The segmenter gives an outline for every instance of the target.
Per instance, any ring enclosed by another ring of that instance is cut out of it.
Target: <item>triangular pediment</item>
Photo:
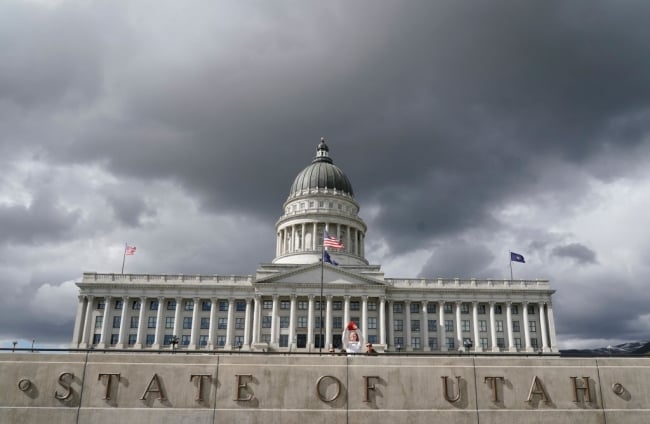
[[[386,285],[383,281],[365,276],[356,272],[327,264],[316,263],[299,267],[254,281],[253,285],[310,285],[319,286],[321,283],[321,275],[323,284],[329,285],[350,286],[369,286],[382,287]]]

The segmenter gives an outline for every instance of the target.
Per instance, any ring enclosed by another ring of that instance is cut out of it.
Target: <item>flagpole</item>
[[[121,274],[124,274],[125,259],[127,247],[128,245],[129,244],[125,243],[125,247],[123,253],[123,262],[122,267]]]
[[[513,278],[512,261],[512,253],[513,252],[509,251],[510,262],[509,263],[510,269],[511,281],[515,280]]]
[[[323,337],[322,333],[323,325],[323,302],[324,268],[324,253],[325,249],[324,242],[325,238],[325,233],[323,233],[323,242],[321,256],[321,269],[320,288],[319,311],[320,311],[319,340],[319,354],[322,354]]]

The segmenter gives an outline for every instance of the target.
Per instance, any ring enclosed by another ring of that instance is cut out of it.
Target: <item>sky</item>
[[[321,137],[326,137],[334,163],[348,174],[367,226],[366,255],[372,264],[381,264],[387,277],[509,278],[509,250],[525,255],[526,264],[513,263],[514,279],[548,279],[554,291],[553,304],[560,349],[599,347],[650,338],[650,236],[650,25],[650,2],[627,0],[517,2],[509,1],[246,1],[34,1],[0,0],[0,289],[0,345],[69,346],[79,290],[75,285],[84,272],[120,272],[125,242],[138,248],[126,261],[126,273],[254,274],[258,264],[270,262],[275,254],[275,224],[295,176],[311,162]]]

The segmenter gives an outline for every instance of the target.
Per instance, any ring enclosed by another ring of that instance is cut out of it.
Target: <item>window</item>
[[[452,337],[447,337],[446,340],[446,344],[448,349],[451,350],[455,348],[455,339]]]
[[[155,328],[156,326],[156,318],[155,316],[151,316],[149,317],[148,318],[148,328]]]
[[[375,344],[379,343],[376,335],[369,335],[368,338],[368,343]]]
[[[395,337],[394,340],[394,344],[397,349],[400,349],[404,347],[403,337]]]
[[[188,346],[190,342],[190,336],[188,335],[182,335],[180,341],[180,345],[184,346]]]
[[[263,309],[272,309],[272,301],[268,300],[264,300],[263,303]]]
[[[394,303],[393,306],[393,312],[396,313],[402,313],[403,311],[403,304],[401,303]]]
[[[245,318],[238,317],[240,318],[235,318],[235,329],[244,329],[245,325]]]
[[[324,207],[324,201],[319,201],[318,203],[320,208]]]
[[[530,315],[534,315],[535,313],[535,305],[528,305],[527,310],[528,310],[528,314]]]
[[[175,310],[176,308],[176,300],[168,300],[167,303],[167,310]]]
[[[531,341],[531,347],[534,349],[538,349],[538,342],[537,338],[531,338],[530,343]]]
[[[200,335],[199,338],[199,346],[207,346],[208,342],[208,336],[206,335]]]
[[[410,322],[411,327],[411,331],[420,331],[420,320],[411,320],[411,324]]]
[[[487,321],[485,320],[479,320],[479,331],[482,332],[487,332]]]
[[[138,328],[139,321],[138,323],[138,317],[131,317],[130,320],[130,328]]]
[[[246,310],[246,302],[244,301],[237,301],[235,304],[237,313],[238,312],[245,312]]]
[[[478,314],[486,314],[486,305],[484,304],[479,304],[478,307]]]
[[[505,342],[504,338],[499,337],[498,339],[497,337],[497,347],[502,348],[502,349],[505,348]]]
[[[149,346],[153,345],[153,344],[155,340],[155,335],[153,334],[147,334],[146,337],[146,345]]]
[[[204,317],[200,319],[200,328],[203,329],[209,329],[210,322],[210,318],[206,317]]]
[[[350,304],[350,310],[356,311],[360,310],[360,302],[358,301],[351,301]]]
[[[219,335],[216,338],[216,346],[220,347],[224,347],[225,345],[225,336]]]
[[[444,313],[453,313],[453,304],[449,303],[445,303],[444,306]]]
[[[194,301],[192,300],[187,300],[185,303],[184,311],[192,311],[194,308]]]
[[[209,300],[203,300],[201,303],[202,307],[202,311],[210,311],[211,309],[211,301]]]
[[[429,337],[428,342],[429,348],[432,350],[438,350],[438,342],[437,338],[433,337]]]
[[[511,305],[511,313],[517,315],[519,313],[518,310],[518,306],[516,305]]]
[[[503,332],[504,330],[503,321],[501,320],[497,320],[495,321],[496,327],[496,331],[499,332]]]
[[[288,335],[284,334],[281,334],[279,338],[279,347],[288,347]]]
[[[529,321],[529,331],[532,332],[536,332],[536,321]]]
[[[315,318],[314,316],[315,328],[320,328],[321,326],[321,320],[320,316],[316,316]]]
[[[515,346],[517,349],[521,349],[522,347],[521,338],[514,338],[514,342]]]
[[[428,320],[428,331],[432,332],[436,332],[437,330],[437,320]]]
[[[219,318],[218,319],[218,324],[217,328],[220,329],[227,329],[227,325],[228,319],[223,317]]]
[[[436,313],[436,303],[432,302],[428,302],[427,307],[427,311],[430,313]]]
[[[120,316],[117,316],[113,317],[113,328],[119,328],[120,326],[121,321],[121,317]]]
[[[243,341],[244,337],[239,335],[238,335],[234,337],[234,346],[240,348],[243,346]]]
[[[341,317],[333,317],[333,328],[336,329],[342,329],[343,327],[343,321],[342,323],[343,318]]]
[[[482,348],[483,349],[487,349],[489,345],[488,344],[488,338],[480,338],[480,345]]]
[[[377,318],[375,317],[368,317],[368,329],[377,329]]]
[[[412,314],[416,314],[420,312],[420,303],[410,303],[410,313]]]
[[[280,316],[280,328],[289,328],[289,316]]]
[[[300,328],[306,328],[307,326],[307,321],[308,321],[306,316],[300,316],[298,317],[297,318],[297,327]]]
[[[358,326],[356,327],[360,327],[360,321],[359,317],[351,317],[350,321],[352,321]]]
[[[183,320],[183,329],[192,329],[192,317],[184,317]]]
[[[394,320],[394,331],[403,331],[403,320]]]
[[[520,325],[519,321],[512,321],[513,332],[520,332]]]
[[[115,307],[113,307],[117,310],[119,310],[123,309],[123,300],[116,300],[115,303]]]
[[[271,316],[263,316],[262,319],[262,328],[271,328],[271,324],[272,318]]]
[[[321,302],[319,301],[314,301],[314,309],[316,310],[320,310],[321,306]]]
[[[377,302],[373,301],[367,303],[367,310],[370,311],[376,311],[377,309]]]
[[[461,314],[469,314],[470,312],[470,304],[468,303],[462,303],[461,306]]]
[[[289,310],[290,308],[290,301],[288,300],[281,300],[280,303],[280,309],[285,310]]]
[[[333,310],[342,310],[342,305],[343,307],[342,301],[333,301],[332,304]]]
[[[298,305],[298,310],[308,310],[308,302],[306,301],[299,301],[297,307]]]
[[[165,320],[165,328],[169,329],[173,329],[174,327],[175,322],[175,318],[173,317],[166,317]]]
[[[171,342],[173,335],[169,334],[165,334],[163,340],[163,345],[165,345],[167,346],[171,344]]]
[[[93,337],[93,344],[98,344],[100,342],[101,338],[101,334],[94,334]]]
[[[223,312],[228,311],[228,305],[229,307],[228,301],[224,300],[220,300],[219,302],[218,300],[218,310]]]
[[[314,206],[314,201],[309,201],[309,208],[313,208]]]
[[[128,345],[133,345],[135,344],[137,339],[137,335],[135,334],[129,334],[128,339]]]
[[[498,304],[494,306],[495,314],[502,314],[502,305]]]
[[[471,331],[470,326],[471,328],[470,320],[462,320],[461,323],[463,332],[467,332]]]
[[[420,349],[421,347],[420,337],[412,337],[411,340],[411,347],[414,349]]]
[[[159,303],[158,300],[151,300],[149,309],[152,310],[158,310]]]
[[[96,316],[95,319],[95,328],[102,328],[103,322],[103,316]]]
[[[141,302],[138,300],[134,300],[132,303],[132,309],[135,310],[140,310],[141,306]]]
[[[261,337],[261,342],[266,343],[270,343],[270,334],[262,334]]]
[[[101,299],[97,301],[97,309],[101,310],[105,309],[105,300],[103,299]]]
[[[454,321],[452,320],[445,320],[445,331],[448,332],[453,332],[454,330],[453,325],[454,327]]]
[[[113,345],[117,344],[118,342],[119,335],[117,334],[111,334],[110,344]]]

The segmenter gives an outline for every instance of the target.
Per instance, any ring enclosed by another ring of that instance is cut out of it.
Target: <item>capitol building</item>
[[[394,278],[385,276],[380,266],[366,261],[364,248],[367,226],[359,215],[360,210],[349,179],[330,157],[328,145],[322,140],[311,163],[296,176],[275,227],[276,250],[273,262],[260,264],[254,275],[226,275],[115,274],[86,272],[78,285],[80,289],[72,342],[72,348],[155,350],[164,349],[217,351],[222,350],[307,352],[340,347],[343,328],[350,321],[356,322],[365,339],[381,352],[487,352],[497,354],[520,352],[558,353],[551,297],[554,292],[546,280],[499,280],[432,278]],[[322,261],[325,232],[343,243],[343,248],[327,250],[331,261]]]

